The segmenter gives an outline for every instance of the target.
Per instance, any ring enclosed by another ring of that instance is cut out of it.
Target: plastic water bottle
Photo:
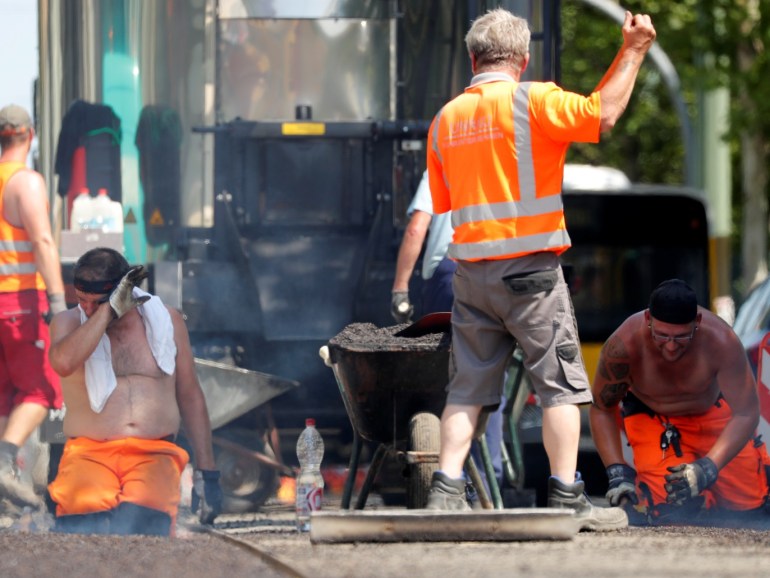
[[[70,220],[70,230],[77,232],[90,227],[92,216],[92,200],[88,188],[83,188],[73,202],[72,209],[72,214]]]
[[[92,215],[90,228],[106,232],[114,230],[114,224],[111,220],[113,216],[112,209],[112,203],[106,189],[100,188],[96,197],[92,202]]]
[[[111,201],[109,221],[111,227],[108,232],[115,232],[122,233],[124,229],[124,221],[122,204],[117,201]]]
[[[297,455],[300,466],[300,472],[296,482],[296,509],[297,527],[299,531],[305,532],[310,530],[310,520],[311,512],[321,510],[323,495],[324,481],[320,471],[320,467],[324,452],[324,441],[316,428],[314,419],[308,418],[305,423],[306,427],[299,436],[297,444]]]

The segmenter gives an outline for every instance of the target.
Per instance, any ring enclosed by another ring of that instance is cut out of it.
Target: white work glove
[[[414,309],[413,305],[410,303],[408,291],[393,291],[392,294],[391,309],[391,313],[394,319],[398,323],[406,323],[410,322]]]
[[[49,310],[52,315],[55,315],[63,311],[67,311],[67,306],[64,293],[54,293],[47,296],[48,298]]]
[[[137,298],[133,297],[133,291],[134,287],[140,284],[148,275],[143,266],[139,265],[132,268],[126,273],[112,292],[109,297],[109,303],[115,315],[118,319],[133,309],[149,300],[151,296],[147,295]]]
[[[68,310],[64,293],[47,294],[48,302],[48,311],[43,314],[43,318],[48,325],[54,316],[59,313]]]

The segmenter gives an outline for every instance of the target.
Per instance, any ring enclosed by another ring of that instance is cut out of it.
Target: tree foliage
[[[740,241],[740,288],[747,288],[766,273],[768,220],[768,162],[770,155],[770,57],[765,49],[770,41],[770,0],[625,0],[621,5],[633,13],[649,13],[657,30],[657,42],[673,62],[681,81],[682,93],[693,126],[698,127],[700,110],[698,96],[705,90],[716,87],[728,87],[731,95],[730,132],[725,136],[733,153],[734,228]],[[621,168],[636,182],[681,183],[684,175],[684,143],[680,136],[681,126],[672,102],[656,70],[648,62],[642,69],[628,109],[611,134],[598,147],[572,146],[569,162],[601,163]],[[619,25],[578,0],[562,0],[562,85],[581,93],[589,93],[599,80],[623,40]]]
[[[624,171],[634,182],[682,184],[684,177],[684,144],[681,138],[681,126],[669,94],[657,70],[646,64],[641,71],[633,94],[626,111],[609,136],[605,136],[598,145],[574,144],[570,150],[568,162],[610,165]],[[584,94],[590,93],[597,85],[622,43],[622,33],[618,24],[576,0],[564,0],[562,4],[562,18],[561,83],[565,88]]]

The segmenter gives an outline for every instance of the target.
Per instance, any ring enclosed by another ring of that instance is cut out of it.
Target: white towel
[[[158,296],[151,296],[150,300],[141,305],[137,309],[144,319],[146,338],[158,366],[167,375],[174,374],[176,351],[173,324],[169,313]],[[101,338],[96,348],[85,364],[85,379],[91,407],[94,412],[98,413],[102,411],[107,400],[117,386],[117,381],[111,361],[111,347],[109,339],[105,333]],[[133,288],[133,297],[141,297],[149,294],[138,288]],[[81,324],[88,320],[85,313],[79,305]]]

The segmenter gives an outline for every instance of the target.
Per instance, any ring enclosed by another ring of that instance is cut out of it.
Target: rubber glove
[[[718,470],[711,458],[705,457],[690,463],[682,464],[666,468],[672,473],[665,476],[666,483],[663,485],[667,493],[667,502],[680,504],[699,495],[704,490],[716,482],[718,475]]]
[[[133,291],[134,287],[140,284],[148,275],[143,266],[139,265],[130,269],[123,277],[117,286],[112,292],[109,297],[109,302],[116,318],[120,318],[133,309],[142,304],[152,297],[147,295],[137,298],[133,297]]]
[[[391,309],[391,313],[394,319],[398,323],[407,323],[411,321],[411,317],[413,313],[414,308],[409,299],[409,295],[407,291],[393,291],[392,294]]]
[[[219,482],[220,476],[220,472],[216,470],[202,470],[196,469],[193,473],[193,485],[191,497],[191,509],[193,513],[197,512],[200,508],[199,519],[202,524],[212,524],[217,516],[221,513],[223,496]]]

